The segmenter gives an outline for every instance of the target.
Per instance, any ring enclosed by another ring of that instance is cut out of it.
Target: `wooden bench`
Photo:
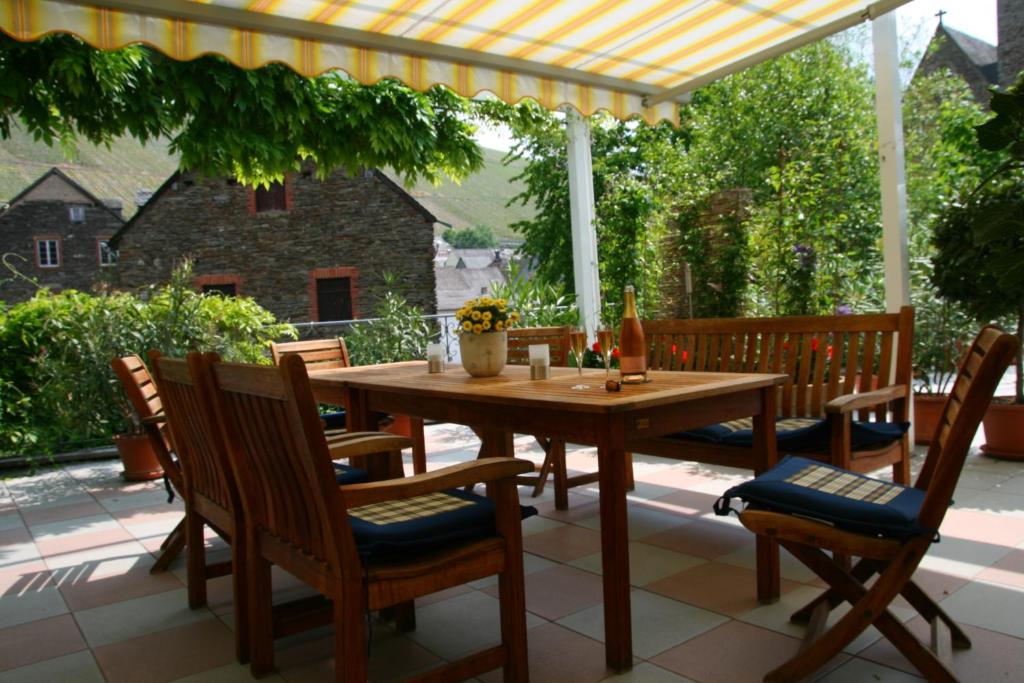
[[[821,448],[799,452],[860,473],[891,464],[895,481],[909,484],[910,440],[906,433],[898,434],[886,443],[874,443],[858,448],[850,440],[870,441],[862,432],[887,431],[894,424],[908,423],[911,399],[913,307],[903,307],[899,313],[889,314],[678,320],[652,320],[643,322],[651,369],[717,372],[759,372],[788,374],[789,380],[779,388],[778,418],[803,418],[805,426],[814,421]],[[636,452],[706,463],[755,469],[751,449],[735,440],[722,440],[713,435],[690,433],[685,438],[677,435],[639,441],[630,445]],[[788,453],[783,438],[787,431],[779,423],[779,456]],[[714,428],[721,434],[744,426],[728,423]]]

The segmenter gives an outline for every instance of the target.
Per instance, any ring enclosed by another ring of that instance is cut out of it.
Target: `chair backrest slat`
[[[550,350],[550,362],[553,367],[563,367],[568,365],[571,326],[548,326],[550,327],[513,328],[507,331],[508,348],[507,357],[507,363],[514,365],[529,365],[529,352],[528,347],[532,345],[547,344]]]
[[[228,452],[238,483],[243,505],[250,524],[292,546],[299,552],[344,572],[343,558],[349,553],[350,566],[357,566],[354,542],[320,422],[304,362],[298,353],[281,358],[281,368],[238,364],[211,363],[209,367],[214,380],[218,414],[228,434]]]
[[[271,353],[274,364],[279,366],[284,357],[298,354],[311,369],[329,369],[347,367],[351,366],[350,356],[343,338],[336,337],[331,339],[301,341],[295,342],[271,343]]]
[[[199,374],[199,353],[190,354],[188,359],[162,357],[156,352],[150,352],[150,359],[159,385],[162,389],[172,440],[184,473],[187,487],[199,493],[228,512],[236,511],[238,503],[234,480],[227,457],[223,434],[215,419],[210,387],[204,384]]]
[[[112,359],[111,366],[119,380],[131,405],[141,419],[161,414],[163,410],[162,400],[147,368],[140,357],[135,355]]]
[[[966,354],[950,395],[943,409],[938,426],[915,486],[926,491],[920,514],[920,521],[926,528],[938,528],[947,510],[971,443],[980,422],[1003,375],[1017,354],[1019,343],[1015,337],[993,326],[988,326],[981,331]]]

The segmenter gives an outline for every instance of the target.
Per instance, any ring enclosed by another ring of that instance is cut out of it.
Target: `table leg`
[[[624,671],[632,668],[632,647],[626,485],[626,454],[622,445],[616,447],[600,446],[598,450],[601,538],[606,656],[606,666],[616,671]]]
[[[762,407],[761,413],[753,417],[753,438],[755,446],[755,476],[776,465],[778,459],[775,423],[774,417],[776,413],[776,387],[770,386],[760,391]],[[779,547],[777,542],[759,535],[756,540],[757,594],[760,603],[774,603],[780,598],[781,590]]]

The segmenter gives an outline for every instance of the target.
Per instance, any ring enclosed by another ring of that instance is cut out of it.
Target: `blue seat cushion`
[[[389,501],[353,508],[348,511],[358,551],[365,558],[372,559],[400,557],[435,550],[444,545],[472,541],[495,535],[494,504],[489,498],[460,490],[451,489],[405,499]],[[522,519],[538,513],[534,507],[521,506]]]
[[[337,483],[343,485],[359,483],[368,481],[368,473],[362,469],[338,463],[333,463]]]
[[[817,520],[844,530],[880,537],[904,539],[928,533],[934,534],[937,530],[924,528],[917,521],[926,491],[872,478],[798,456],[788,455],[771,469],[754,479],[728,489],[715,504],[715,512],[720,515],[729,514],[731,498],[739,498],[752,508],[788,513]]]
[[[777,447],[780,451],[790,453],[825,453],[830,451],[830,432],[827,420],[819,418],[780,418],[776,418],[776,431]],[[678,433],[673,437],[717,444],[744,447],[753,447],[752,418],[744,418]],[[851,450],[864,450],[881,447],[902,438],[910,426],[910,422],[884,422],[851,421]]]
[[[346,414],[344,410],[340,410],[320,414],[320,418],[324,424],[326,430],[338,430],[346,428]]]

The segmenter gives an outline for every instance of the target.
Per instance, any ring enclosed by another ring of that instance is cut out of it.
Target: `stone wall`
[[[76,223],[70,222],[69,205],[62,201],[20,201],[0,215],[0,254],[22,274],[37,280],[39,284],[55,291],[66,289],[90,290],[97,280],[113,275],[113,267],[99,267],[97,240],[109,238],[124,224],[118,215],[105,208],[76,201],[74,205],[84,207],[84,221]],[[13,276],[7,268],[0,270],[0,299],[10,304],[30,298],[37,288],[22,278]],[[60,265],[56,268],[40,268],[37,264],[35,252],[36,237],[57,238],[60,242]]]
[[[947,69],[960,76],[966,81],[976,99],[982,106],[987,107],[990,99],[990,94],[988,90],[991,84],[979,67],[974,64],[956,44],[954,40],[943,34],[940,27],[936,35],[941,37],[937,47],[933,49],[929,45],[929,50],[920,63],[916,72],[923,75],[930,74],[938,70]]]
[[[1024,3],[1020,0],[998,0],[997,18],[998,26],[998,52],[1000,68],[1000,83],[1005,87],[1014,83],[1016,78],[1024,69]]]
[[[312,278],[334,273],[353,277],[355,317],[368,316],[386,289],[380,276],[387,271],[399,275],[399,288],[409,301],[432,313],[435,308],[435,279],[433,265],[433,223],[415,201],[380,173],[368,171],[353,178],[339,171],[321,183],[308,168],[287,178],[288,210],[256,212],[251,189],[231,181],[183,174],[162,189],[126,228],[119,243],[119,285],[128,289],[166,280],[175,264],[184,257],[192,257],[196,276],[217,276],[238,283],[240,295],[250,296],[282,320],[298,322],[315,319]]]

